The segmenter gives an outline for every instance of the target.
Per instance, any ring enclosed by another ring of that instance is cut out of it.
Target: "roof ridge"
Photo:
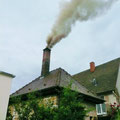
[[[96,97],[99,97],[96,95],[97,94],[92,91],[88,89],[83,85],[79,83],[76,79],[73,78],[71,74],[70,74],[66,71],[64,69],[60,68],[61,70],[71,77],[74,81],[75,82],[80,86],[83,87],[84,90],[86,90],[86,92],[91,94]],[[60,70],[60,72],[61,72],[61,71]]]
[[[96,68],[97,68],[106,64],[109,64],[110,63],[118,60],[120,63],[120,57],[117,58],[104,63],[97,65]],[[78,73],[71,75],[73,76],[78,75],[78,74],[86,72],[90,70],[91,69],[87,69],[87,70],[82,71]]]
[[[60,69],[62,68],[59,68],[58,77],[57,76],[58,85],[60,85],[61,73]]]
[[[36,81],[44,78],[44,76],[40,76],[36,78],[22,87],[17,90],[10,95],[12,95],[16,93],[24,88],[29,85]],[[63,69],[59,67],[60,68],[57,68],[49,72],[51,73],[60,69],[63,70]]]

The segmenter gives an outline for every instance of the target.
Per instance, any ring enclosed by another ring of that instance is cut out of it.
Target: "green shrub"
[[[58,107],[53,107],[53,105],[50,101],[47,105],[47,106],[43,104],[41,105],[39,105],[40,102],[36,97],[34,93],[30,94],[28,94],[28,100],[26,101],[20,101],[20,99],[15,100],[15,97],[14,100],[17,101],[17,104],[14,104],[14,109],[15,107],[16,112],[18,115],[18,119],[21,120],[84,120],[85,117],[87,112],[85,109],[85,106],[82,104],[80,99],[78,93],[74,92],[70,90],[70,87],[62,89],[62,91],[59,91],[59,96]],[[10,114],[7,115],[7,120],[12,120],[10,119],[9,118]],[[9,111],[8,113],[10,113]]]

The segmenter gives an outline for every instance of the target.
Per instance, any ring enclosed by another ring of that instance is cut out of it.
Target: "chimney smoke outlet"
[[[43,51],[43,58],[42,65],[41,76],[45,76],[49,74],[50,62],[50,56],[51,50],[49,48],[45,48]]]
[[[90,72],[94,72],[95,70],[95,63],[94,62],[90,62]]]

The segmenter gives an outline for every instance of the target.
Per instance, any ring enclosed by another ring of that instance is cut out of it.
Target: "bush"
[[[25,101],[20,101],[16,100],[20,104],[14,104],[14,107],[17,114],[19,120],[84,120],[84,118],[86,115],[87,111],[85,109],[84,105],[82,105],[81,101],[78,96],[79,96],[78,93],[71,91],[70,88],[65,88],[61,91],[59,91],[59,98],[58,107],[54,107],[53,105],[54,104],[50,102],[46,105],[42,104],[40,104],[40,100],[37,99],[35,95],[36,94],[29,94],[28,96],[29,100]],[[10,119],[9,119],[11,115],[9,114],[12,112],[8,112],[7,116],[7,120],[12,120]],[[10,111],[10,110],[11,109],[7,110]]]
[[[54,115],[54,120],[84,120],[84,118],[86,115],[87,111],[85,109],[84,105],[81,104],[81,101],[83,100],[78,99],[78,93],[72,91],[68,88],[67,88],[63,90],[60,95],[59,106],[57,110],[56,108],[56,111]]]

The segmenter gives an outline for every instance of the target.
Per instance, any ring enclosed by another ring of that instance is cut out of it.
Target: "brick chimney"
[[[94,62],[90,62],[90,71],[93,72],[95,71],[95,63]]]
[[[50,56],[51,50],[49,48],[45,48],[43,51],[43,58],[42,65],[41,76],[45,76],[49,74],[50,62]]]

